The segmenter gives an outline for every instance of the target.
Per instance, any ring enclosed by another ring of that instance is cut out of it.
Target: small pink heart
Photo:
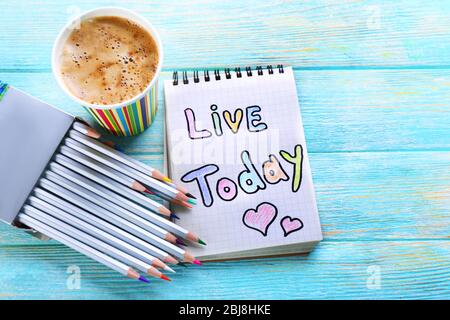
[[[293,218],[289,216],[284,216],[280,222],[280,224],[284,232],[284,236],[286,237],[291,233],[299,230],[303,228],[303,223],[300,219],[296,218]]]
[[[244,225],[251,229],[253,229],[259,232],[264,236],[267,236],[267,232],[269,227],[275,219],[277,215],[277,208],[273,205],[267,202],[263,202],[257,206],[256,210],[252,209],[248,209],[243,216],[243,221]]]

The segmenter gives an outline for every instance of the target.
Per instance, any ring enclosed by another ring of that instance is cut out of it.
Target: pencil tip
[[[194,259],[193,261],[193,265],[194,264],[201,266],[202,264],[198,259]]]
[[[171,256],[169,254],[164,260],[165,262],[170,263],[175,265],[179,263],[180,262]]]
[[[190,200],[189,198],[187,202],[191,204],[196,205],[197,203],[195,199],[190,198]]]
[[[111,148],[115,148],[115,143],[113,141],[107,140],[101,140],[102,143]]]
[[[176,273],[175,270],[174,270],[168,266],[166,265],[164,268],[164,270],[168,271],[172,273]]]
[[[174,218],[179,220],[180,219],[176,214],[172,213],[170,214],[170,218]]]
[[[198,243],[203,244],[201,245],[206,245],[206,244],[202,239],[198,239]]]
[[[170,218],[171,214],[171,211],[164,206],[162,205],[158,208],[158,212],[163,215],[169,216]]]
[[[176,244],[182,245],[183,246],[187,246],[187,244],[183,241],[181,239],[177,238],[176,240]]]
[[[153,195],[154,193],[147,189],[146,188],[143,192],[147,194]]]
[[[160,278],[167,281],[171,281],[171,279],[166,276],[167,275],[161,274]]]
[[[181,202],[180,204],[185,207],[190,209],[194,207],[189,203],[185,201],[181,201]]]
[[[97,139],[99,139],[101,136],[101,134],[95,130],[91,128],[88,128],[87,131],[87,135],[92,138]]]
[[[147,190],[142,184],[137,181],[135,181],[131,184],[131,188],[137,191],[142,192],[146,192]]]
[[[137,279],[139,280],[146,283],[150,283],[150,281],[143,276],[141,276]]]
[[[162,178],[164,182],[171,183],[172,183],[172,180],[166,176],[163,176]]]
[[[197,199],[195,196],[190,193],[186,193],[186,197],[187,196],[193,199]]]

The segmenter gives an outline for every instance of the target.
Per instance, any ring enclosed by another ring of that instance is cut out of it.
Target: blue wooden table
[[[7,299],[117,299],[187,299],[196,298],[313,299],[450,298],[450,2],[440,0],[416,1],[347,1],[331,0],[309,1],[219,1],[215,3],[199,0],[169,1],[27,1],[2,1],[0,15],[0,79],[70,112],[90,119],[88,114],[67,98],[57,85],[50,70],[51,46],[59,30],[69,18],[81,11],[104,5],[124,5],[143,14],[158,28],[163,38],[165,53],[163,79],[170,77],[173,70],[180,70],[281,63],[294,66],[319,209],[325,239],[309,256],[214,263],[177,270],[172,283],[155,281],[149,286],[130,281],[101,265],[54,241],[42,242],[6,225],[0,225],[0,298]],[[162,108],[153,126],[139,137],[119,140],[120,147],[130,154],[153,166],[162,167],[163,157]],[[82,273],[80,285],[73,281],[78,270]]]

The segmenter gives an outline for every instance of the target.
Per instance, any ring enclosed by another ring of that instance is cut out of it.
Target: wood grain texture
[[[9,226],[0,224],[0,299],[253,299],[450,299],[450,293],[450,31],[450,7],[445,1],[343,1],[331,0],[309,1],[224,1],[186,0],[174,2],[128,0],[126,6],[143,14],[161,31],[165,49],[163,80],[169,78],[173,70],[284,63],[294,67],[319,208],[325,239],[309,256],[205,264],[203,268],[178,269],[171,284],[155,281],[148,287],[129,280],[76,252],[53,241],[43,242]],[[20,0],[2,4],[0,24],[0,79],[26,91],[73,114],[91,119],[85,111],[67,98],[57,86],[50,72],[50,49],[58,31],[70,17],[80,11],[104,5],[125,5],[119,1],[35,1]],[[153,166],[161,168],[163,159],[163,107],[153,126],[143,134],[132,139],[114,139],[124,151]],[[67,267],[73,265],[81,267],[81,289],[72,291],[67,288]],[[379,288],[370,281],[379,274],[381,280]]]
[[[449,127],[450,115],[450,69],[436,69],[431,70],[327,70],[313,71],[295,70],[298,92],[309,152],[351,152],[386,151],[450,151]],[[51,73],[0,73],[0,78],[30,93],[71,113],[91,119],[86,111],[70,100],[58,86]],[[163,138],[162,131],[162,115],[160,112],[154,125],[142,135],[132,139],[120,139],[119,144],[127,153],[161,155]],[[171,77],[172,71],[163,73],[160,83],[159,105],[163,107],[162,81]]]
[[[383,298],[398,299],[404,298],[415,299],[435,297],[450,298],[449,275],[450,262],[448,258],[450,254],[450,243],[446,241],[392,241],[330,242],[322,242],[310,255],[285,258],[249,260],[234,262],[208,263],[201,267],[176,268],[177,273],[170,276],[174,280],[170,283],[154,280],[149,286],[127,279],[103,266],[64,246],[38,246],[2,247],[0,251],[2,282],[0,289],[0,297],[12,299],[44,298],[57,299],[67,298],[76,299],[276,299],[377,299]],[[81,289],[68,290],[67,283],[69,266],[79,266],[81,273]],[[379,288],[372,282],[372,277],[380,276]]]
[[[165,1],[133,1],[126,1],[126,6],[141,13],[158,28],[164,41],[166,49],[164,68],[168,69],[233,65],[262,64],[280,62],[301,67],[375,66],[450,65],[450,33],[448,29],[450,22],[450,8],[444,1],[434,0],[424,2],[419,0],[384,1],[334,0],[306,1],[283,0],[275,1],[207,1],[201,0]],[[124,1],[96,0],[82,0],[71,2],[57,0],[37,1],[18,0],[2,3],[2,13],[0,46],[1,68],[19,70],[49,70],[51,46],[60,28],[73,16],[81,11],[105,5],[124,6]]]

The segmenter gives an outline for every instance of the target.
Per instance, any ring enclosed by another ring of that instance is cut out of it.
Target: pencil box
[[[0,207],[0,220],[16,227],[23,228],[33,235],[41,239],[49,238],[14,221],[58,148],[61,142],[75,121],[84,121],[60,110],[5,83],[0,81]]]

